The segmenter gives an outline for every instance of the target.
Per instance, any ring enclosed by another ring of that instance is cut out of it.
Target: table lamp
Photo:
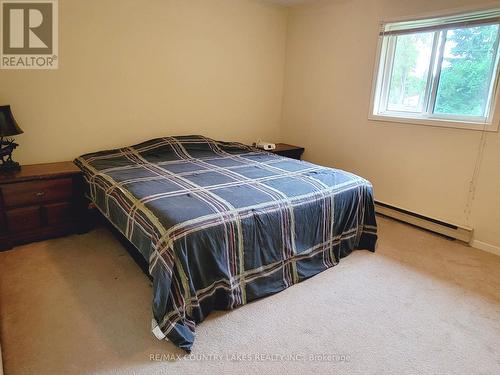
[[[18,147],[18,143],[14,143],[14,138],[5,138],[17,135],[24,133],[23,132],[14,118],[9,105],[4,106],[0,106],[0,173],[4,172],[17,171],[21,169],[19,163],[12,161],[12,152]]]

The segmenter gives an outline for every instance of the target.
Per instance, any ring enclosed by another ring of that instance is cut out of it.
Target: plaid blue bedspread
[[[354,249],[375,250],[377,234],[371,183],[350,173],[278,156],[237,143],[219,142],[200,136],[181,136],[154,139],[134,146],[83,155],[74,161],[85,172],[89,197],[109,220],[142,254],[149,263],[149,270],[153,280],[153,333],[160,339],[166,338],[187,351],[191,350],[195,337],[195,324],[201,322],[212,310],[229,310],[261,297],[275,293],[331,267]]]

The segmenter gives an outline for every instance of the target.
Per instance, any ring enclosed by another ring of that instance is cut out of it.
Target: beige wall
[[[479,6],[487,3],[475,0],[334,0],[317,2],[293,8],[289,14],[282,133],[284,141],[305,145],[307,151],[305,157],[311,161],[353,171],[373,181],[377,199],[424,214],[459,224],[468,224],[474,227],[476,240],[500,247],[500,137],[498,133],[487,134],[487,143],[479,177],[477,192],[469,221],[465,212],[470,181],[474,169],[481,133],[475,131],[368,121],[368,117],[373,68],[377,45],[378,26],[380,21],[438,11]]]
[[[157,136],[180,134],[204,134],[210,137],[251,142],[261,137],[273,139],[279,135],[284,68],[286,28],[286,8],[255,0],[59,0],[60,69],[55,71],[0,71],[0,104],[11,104],[16,118],[26,133],[16,139],[21,145],[14,157],[24,164],[70,160],[82,153],[134,143]]]

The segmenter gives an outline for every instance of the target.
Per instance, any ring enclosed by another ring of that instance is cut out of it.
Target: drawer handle
[[[39,192],[35,193],[36,197],[44,197],[46,193],[44,192]]]

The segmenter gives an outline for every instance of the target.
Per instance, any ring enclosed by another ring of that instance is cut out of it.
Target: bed
[[[138,250],[148,263],[153,286],[152,311],[152,331],[160,339],[166,339],[186,351],[191,351],[195,338],[195,328],[212,310],[230,310],[254,300],[278,292],[334,266],[355,249],[375,250],[377,232],[371,184],[367,180],[347,172],[279,156],[238,143],[216,141],[202,136],[180,136],[153,139],[133,146],[83,155],[74,161],[84,173],[88,189],[88,196],[101,212]]]

